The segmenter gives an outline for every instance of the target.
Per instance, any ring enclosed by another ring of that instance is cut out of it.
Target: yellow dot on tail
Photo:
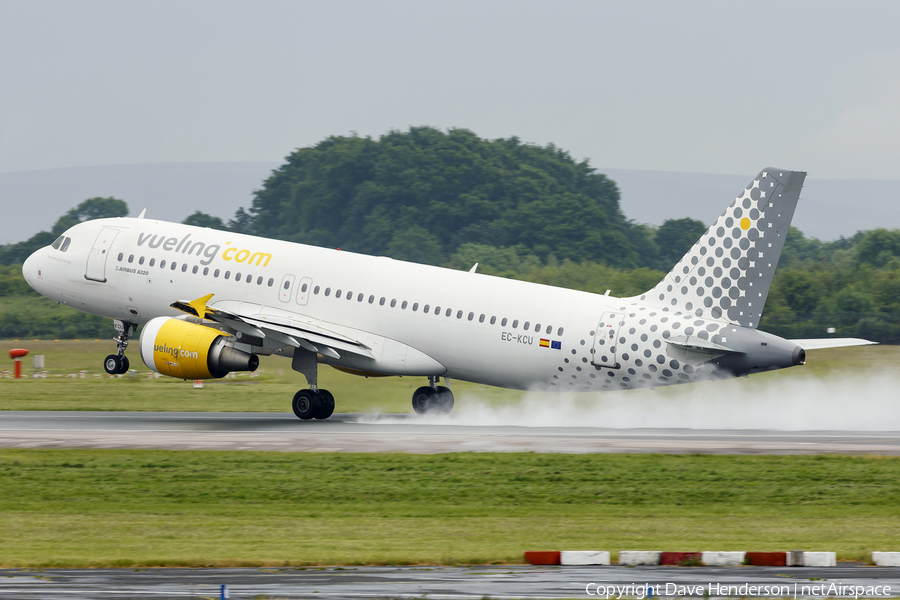
[[[741,219],[740,223],[740,227],[744,230],[748,230],[751,226],[751,222],[749,218],[745,217]]]

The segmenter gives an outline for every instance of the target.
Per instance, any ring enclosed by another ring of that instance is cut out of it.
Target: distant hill
[[[0,204],[3,208],[3,217],[0,221],[0,245],[23,241],[39,231],[49,230],[59,216],[88,198],[112,196],[126,201],[133,217],[146,207],[148,216],[178,222],[197,210],[228,220],[240,206],[250,206],[254,191],[262,187],[263,182],[279,164],[274,162],[217,162],[213,163],[167,163],[101,166],[0,173]]]
[[[745,175],[724,175],[601,168],[597,169],[619,185],[622,210],[628,218],[644,223],[659,225],[666,219],[689,217],[710,223],[723,211],[727,202],[737,195],[764,165],[752,165]],[[792,224],[807,235],[824,241],[853,236],[856,232],[882,227],[890,229],[900,228],[900,181],[858,179],[854,180],[824,179],[811,172],[807,178]]]
[[[0,245],[22,241],[42,230],[49,230],[58,217],[87,198],[111,196],[125,200],[135,215],[146,206],[149,215],[167,220],[180,221],[197,210],[228,220],[240,206],[249,207],[253,200],[253,192],[261,188],[265,179],[283,162],[168,163],[101,166],[0,173],[0,202],[5,216],[0,222]],[[659,225],[665,220],[689,217],[710,223],[763,165],[754,165],[743,175],[724,175],[619,169],[598,167],[597,172],[605,174],[620,187],[620,208],[625,216],[638,222]],[[821,179],[814,172],[809,176],[793,223],[809,237],[830,240],[878,227],[900,228],[900,181]]]

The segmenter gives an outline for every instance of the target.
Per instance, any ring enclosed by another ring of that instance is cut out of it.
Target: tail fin
[[[769,167],[763,170],[746,188],[658,285],[640,297],[642,301],[684,311],[694,311],[695,315],[727,320],[745,327],[757,328],[805,178],[807,173]]]

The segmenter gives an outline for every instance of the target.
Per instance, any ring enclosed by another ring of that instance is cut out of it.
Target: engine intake
[[[168,376],[184,379],[204,379],[221,378],[233,371],[255,371],[259,363],[258,356],[236,349],[229,336],[216,329],[170,317],[157,317],[149,321],[142,330],[139,343],[141,356],[145,365],[152,370]]]

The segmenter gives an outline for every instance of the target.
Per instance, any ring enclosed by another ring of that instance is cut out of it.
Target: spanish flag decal
[[[540,339],[540,347],[545,347],[549,348],[550,346],[550,340],[546,339]]]

